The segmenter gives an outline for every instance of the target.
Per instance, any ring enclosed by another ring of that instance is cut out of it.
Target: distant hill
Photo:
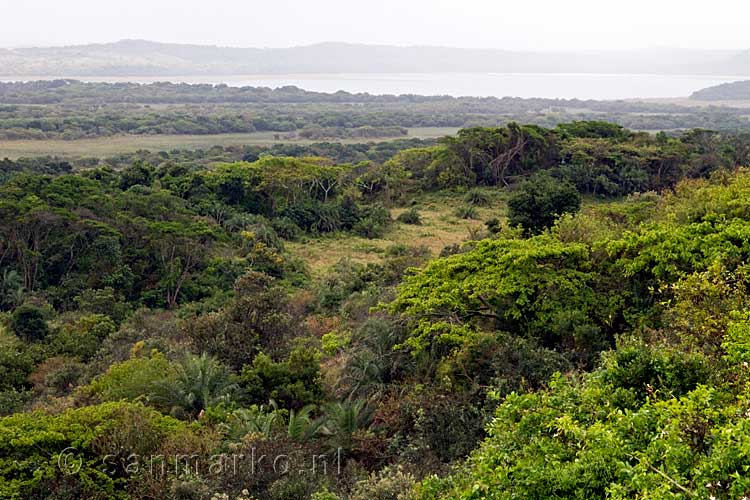
[[[746,100],[750,100],[750,79],[744,81],[740,81],[722,84],[710,87],[694,92],[690,97],[690,99],[702,101]]]
[[[113,77],[122,76],[226,75],[304,73],[376,73],[431,72],[642,73],[671,74],[750,74],[750,52],[722,50],[648,49],[622,51],[597,51],[523,52],[492,49],[468,49],[418,46],[408,47],[330,43],[279,49],[237,48],[163,43],[140,40],[123,40],[113,43],[41,48],[0,49],[0,76],[43,76],[48,77],[91,76]]]

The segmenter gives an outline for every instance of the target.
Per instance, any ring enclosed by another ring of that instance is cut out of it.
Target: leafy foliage
[[[549,176],[539,175],[521,184],[508,200],[508,221],[513,226],[521,225],[527,233],[535,234],[552,226],[556,219],[565,213],[575,213],[580,209],[581,198],[575,187],[566,181],[561,182]]]

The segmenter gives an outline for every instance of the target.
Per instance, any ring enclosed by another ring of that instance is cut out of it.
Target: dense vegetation
[[[750,205],[749,138],[697,129],[674,137],[633,132],[607,122],[573,122],[550,129],[529,125],[465,129],[434,144],[382,146],[382,150],[324,146],[286,157],[283,149],[146,153],[78,166],[48,159],[3,162],[0,183],[0,412],[0,498],[338,499],[537,498],[739,498],[750,495],[748,410]],[[354,241],[385,241],[399,226],[423,227],[423,210],[443,195],[461,199],[461,206],[447,218],[452,225],[493,213],[475,226],[464,242],[432,255],[417,237],[410,245],[389,245],[367,263],[345,258],[331,267],[312,269],[296,250],[325,238],[343,247]],[[313,467],[314,456],[328,468]]]
[[[278,89],[161,83],[145,85],[126,83],[110,84],[59,80],[20,83],[0,83],[0,139],[72,139],[110,136],[120,134],[146,135],[161,134],[213,134],[270,131],[296,138],[314,138],[400,137],[408,127],[454,127],[497,126],[516,121],[550,127],[573,120],[606,120],[637,130],[671,130],[703,127],[718,130],[748,129],[747,113],[741,108],[704,108],[645,102],[502,98],[485,98],[437,96],[389,95],[380,96],[342,92],[331,94],[304,91],[292,86]]]

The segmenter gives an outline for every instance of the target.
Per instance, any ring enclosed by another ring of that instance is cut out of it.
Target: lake
[[[165,81],[192,83],[223,83],[233,86],[262,86],[274,88],[291,85],[307,90],[331,93],[341,90],[352,92],[365,92],[373,94],[399,94],[514,97],[572,98],[605,100],[614,99],[685,97],[697,90],[717,84],[747,79],[747,76],[675,75],[629,74],[558,74],[499,73],[426,73],[422,74],[310,74],[225,76],[124,77],[98,78],[84,77],[77,78],[86,81],[126,81],[146,83]]]

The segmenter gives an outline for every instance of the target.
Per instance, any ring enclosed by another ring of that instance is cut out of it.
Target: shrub
[[[295,241],[300,237],[302,232],[299,226],[291,219],[287,217],[280,217],[272,219],[272,225],[278,236],[286,240]]]
[[[36,306],[29,304],[24,304],[15,309],[11,317],[11,328],[16,334],[20,338],[28,342],[38,342],[44,340],[50,332],[46,322],[45,315],[42,309]]]
[[[350,500],[406,500],[411,498],[411,491],[416,483],[415,478],[411,473],[405,472],[402,466],[386,467],[376,473],[372,473],[369,477],[356,483],[349,497]]]
[[[288,299],[285,291],[277,281],[265,274],[252,271],[242,276],[235,284],[233,298],[226,307],[219,312],[206,314],[193,318],[185,322],[184,328],[196,351],[209,353],[239,372],[261,349],[274,353],[293,329],[291,317],[286,310]]]
[[[617,350],[604,354],[603,364],[598,373],[603,383],[608,385],[608,393],[617,406],[632,407],[643,403],[649,398],[661,398],[680,397],[693,390],[699,385],[708,382],[710,374],[710,366],[707,358],[699,353],[685,353],[666,346],[650,346],[636,340],[621,340]]]
[[[321,488],[321,482],[338,479],[334,453],[323,456],[322,451],[310,444],[297,442],[281,436],[274,439],[253,438],[249,436],[236,447],[237,467],[239,471],[252,471],[252,473],[232,474],[215,474],[207,478],[213,483],[210,490],[224,492],[227,500],[236,499],[249,500],[246,493],[252,492],[253,498],[272,500],[297,500],[310,498],[313,493]],[[311,459],[317,455],[316,467],[311,467]],[[258,461],[258,457],[272,457],[269,459]],[[273,457],[284,457],[276,462],[275,466]]]
[[[46,375],[44,379],[44,386],[54,395],[62,395],[70,393],[78,384],[84,374],[85,366],[81,363],[74,361],[67,361]]]
[[[92,314],[79,318],[75,322],[63,324],[51,338],[51,346],[56,354],[74,356],[84,361],[90,360],[97,351],[104,340],[116,331],[116,325],[109,317],[99,314]]]
[[[493,218],[486,221],[485,224],[488,232],[492,235],[496,235],[502,231],[502,226],[500,220],[496,218]]]
[[[700,386],[678,398],[650,399],[628,411],[613,409],[611,389],[596,375],[581,380],[576,377],[554,379],[549,390],[507,397],[497,409],[495,418],[488,428],[489,436],[466,464],[465,468],[450,478],[429,478],[417,488],[420,498],[435,500],[444,498],[461,499],[489,498],[503,500],[515,498],[561,498],[581,500],[596,498],[741,498],[750,489],[750,481],[744,471],[750,458],[747,442],[747,408],[749,396],[747,389],[735,391]]]
[[[273,361],[270,357],[262,353],[256,356],[252,364],[244,367],[238,379],[240,385],[245,391],[251,402],[261,404],[273,400],[280,404],[282,408],[298,409],[310,404],[319,404],[323,398],[320,369],[320,355],[315,350],[299,346],[295,348],[286,360],[278,362]]]
[[[475,188],[468,191],[464,197],[464,200],[467,205],[472,206],[485,207],[490,205],[490,199],[488,195],[484,192],[476,188]]]
[[[511,195],[508,201],[508,217],[510,225],[523,227],[527,234],[536,234],[552,226],[557,218],[566,213],[577,213],[580,209],[581,197],[574,185],[566,180],[560,181],[543,172],[534,176],[521,184]]]
[[[153,393],[157,385],[172,379],[173,374],[172,368],[168,360],[161,354],[155,351],[148,357],[135,357],[129,360],[111,365],[105,373],[95,378],[87,387],[87,391],[93,395],[105,401],[116,401],[125,400],[134,401],[140,399],[147,400]]]
[[[0,417],[10,415],[22,411],[24,405],[32,399],[34,395],[32,391],[21,391],[14,389],[0,391]]]
[[[347,331],[332,331],[323,335],[321,339],[321,346],[324,352],[329,355],[334,355],[349,345],[351,341],[351,333]]]
[[[166,453],[166,447],[170,442],[185,443],[195,442],[188,428],[179,422],[140,405],[129,403],[108,403],[66,411],[58,416],[41,413],[17,414],[0,419],[0,498],[14,499],[51,498],[103,498],[119,500],[131,498],[131,492],[150,484],[158,491],[151,491],[147,498],[166,498],[168,493],[158,488],[158,483],[166,478],[148,478],[148,471],[142,468],[137,475],[126,472],[126,466],[136,457],[147,457],[163,454],[168,458],[165,470],[169,479],[176,467],[173,460],[168,460],[180,447]],[[60,455],[65,450],[71,450],[71,455]]]
[[[357,235],[368,238],[379,238],[384,235],[391,220],[389,211],[384,207],[380,205],[373,205],[367,207],[361,211],[360,218],[354,225],[352,229]]]
[[[0,326],[0,391],[4,391],[14,389],[22,389],[28,386],[27,378],[34,368],[34,360],[32,356],[19,339],[9,334],[6,334]]]
[[[405,224],[416,225],[421,225],[422,223],[421,217],[419,212],[416,208],[412,207],[399,215],[397,218],[397,221]]]
[[[479,218],[479,213],[477,209],[473,206],[462,206],[455,210],[454,215],[459,218],[464,219],[468,219],[475,220]]]
[[[107,287],[102,289],[87,289],[80,293],[74,300],[78,306],[80,311],[108,316],[118,325],[126,318],[131,311],[129,306],[121,298],[117,296],[113,288]]]

